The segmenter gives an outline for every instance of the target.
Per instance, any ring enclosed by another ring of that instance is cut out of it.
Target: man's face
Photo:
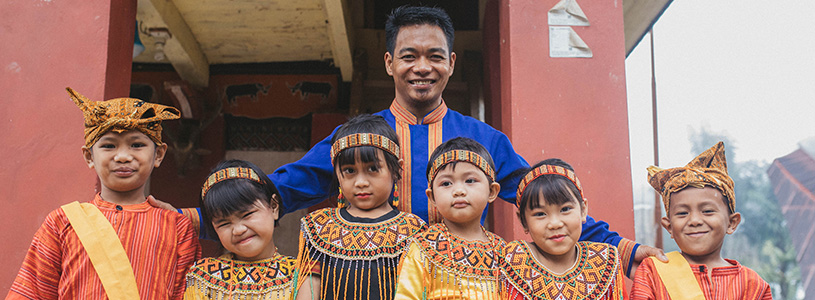
[[[399,31],[396,39],[393,56],[389,53],[385,53],[385,64],[388,74],[393,77],[395,85],[396,99],[400,104],[410,106],[406,108],[419,108],[434,107],[440,104],[441,98],[449,78],[453,73],[456,55],[450,52],[444,32],[436,25],[413,25],[402,27]]]

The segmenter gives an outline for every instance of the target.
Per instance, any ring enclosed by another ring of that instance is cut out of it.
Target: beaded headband
[[[574,173],[574,172],[563,167],[550,165],[542,165],[530,171],[523,177],[518,186],[516,202],[517,207],[519,203],[522,195],[526,187],[537,178],[543,175],[559,175],[565,177],[574,183],[580,193],[580,199],[584,198],[582,186],[579,180]]]
[[[432,183],[437,174],[443,166],[455,161],[467,162],[473,164],[479,168],[485,173],[487,177],[493,181],[495,181],[495,173],[493,169],[485,159],[477,153],[465,150],[453,150],[446,152],[436,158],[433,163],[429,172],[428,185]]]
[[[251,168],[239,167],[231,167],[229,168],[221,169],[210,175],[202,187],[201,196],[203,200],[209,189],[216,184],[222,181],[230,179],[246,179],[254,181],[261,184],[265,184],[259,177]]]
[[[331,152],[331,161],[332,165],[337,154],[342,151],[349,148],[363,146],[373,146],[379,148],[392,154],[398,159],[400,151],[398,144],[390,139],[381,135],[370,133],[355,133],[343,137],[339,139],[332,145]]]

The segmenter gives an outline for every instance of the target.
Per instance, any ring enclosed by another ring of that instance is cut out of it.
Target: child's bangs
[[[570,202],[575,199],[581,207],[583,206],[582,199],[580,199],[580,193],[572,182],[562,176],[556,175],[543,175],[532,181],[526,188],[521,197],[521,209],[534,209],[543,207],[545,204],[552,205],[561,205]],[[541,195],[544,199],[539,199]]]
[[[209,190],[204,198],[202,207],[205,219],[205,223],[210,224],[214,218],[225,217],[237,212],[245,211],[255,204],[256,201],[260,200],[269,205],[267,197],[263,192],[262,187],[258,184],[244,179],[239,180],[227,180],[219,183]]]
[[[352,147],[344,150],[339,153],[335,159],[335,165],[339,166],[346,165],[352,165],[356,163],[357,155],[361,163],[368,163],[373,162],[377,164],[377,167],[381,167],[377,158],[377,153],[381,151],[384,152],[384,151],[375,147],[371,146],[360,146],[356,147]]]

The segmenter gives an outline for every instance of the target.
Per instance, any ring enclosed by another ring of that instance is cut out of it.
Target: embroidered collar
[[[505,246],[504,240],[498,236],[485,230],[484,231],[490,241],[466,241],[450,233],[447,227],[442,223],[437,223],[432,226],[416,240],[423,252],[435,266],[464,277],[471,277],[491,280],[496,278],[498,273],[498,260],[500,256],[500,252]]]
[[[401,106],[395,99],[390,107],[390,112],[394,115],[397,122],[402,122],[407,123],[411,125],[425,125],[440,122],[447,113],[447,107],[443,99],[440,105],[433,110],[421,119],[415,116],[407,109]]]
[[[285,256],[276,253],[272,258],[256,261],[245,261],[235,260],[233,254],[226,254],[216,258],[207,258],[197,262],[190,270],[187,277],[198,279],[192,284],[203,283],[209,288],[220,291],[241,294],[261,294],[283,289],[289,289],[294,275],[295,259]]]
[[[425,222],[416,216],[408,213],[401,212],[388,219],[373,223],[364,223],[350,222],[341,217],[338,208],[329,208],[313,212],[301,220],[301,229],[307,242],[319,251],[331,256],[351,260],[375,260],[381,257],[397,257],[405,250],[410,237],[420,232],[426,228]]]
[[[578,258],[574,266],[561,275],[556,275],[538,262],[534,257],[527,243],[523,241],[513,241],[506,246],[505,257],[500,263],[500,269],[507,281],[519,292],[525,295],[527,299],[561,299],[567,295],[571,299],[598,299],[605,295],[614,280],[619,267],[616,257],[616,248],[604,243],[577,242]]]
[[[134,212],[145,212],[152,207],[146,200],[142,203],[125,205],[121,205],[106,201],[101,198],[101,193],[97,193],[95,197],[91,203],[96,206],[101,210],[112,210]]]

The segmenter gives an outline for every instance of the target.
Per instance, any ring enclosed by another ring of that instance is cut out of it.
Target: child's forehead
[[[486,173],[474,164],[469,162],[463,161],[455,161],[444,165],[438,170],[437,176],[458,174],[471,173],[476,173],[483,174],[486,178]]]
[[[679,191],[675,192],[670,195],[670,207],[683,206],[695,206],[699,205],[710,204],[727,208],[726,199],[721,191],[716,188],[708,186],[702,187],[703,188],[689,186]]]

